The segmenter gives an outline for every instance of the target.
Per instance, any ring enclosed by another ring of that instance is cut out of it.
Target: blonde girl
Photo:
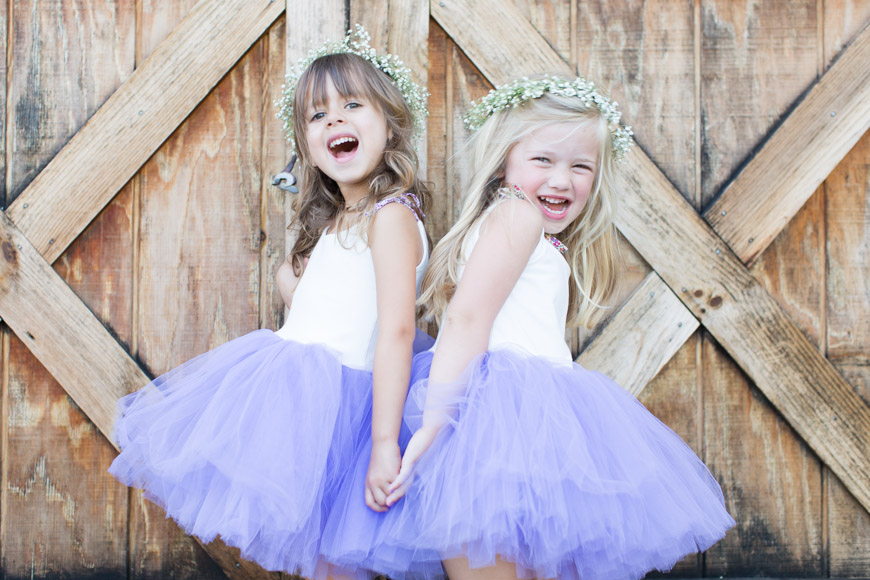
[[[689,446],[609,378],[576,365],[564,340],[566,323],[584,323],[607,298],[614,285],[614,162],[624,157],[631,143],[631,132],[620,124],[617,108],[587,80],[546,77],[522,80],[496,89],[469,112],[472,178],[458,222],[435,248],[420,300],[439,321],[441,330],[433,351],[418,355],[415,362],[416,379],[405,410],[405,420],[414,432],[404,452],[400,476],[392,483],[388,514],[367,532],[373,539],[357,550],[367,556],[366,566],[395,578],[441,578],[445,571],[451,580],[503,578],[563,578],[605,580],[639,578],[652,569],[666,570],[688,553],[708,548],[734,523],[725,510],[720,487]]]

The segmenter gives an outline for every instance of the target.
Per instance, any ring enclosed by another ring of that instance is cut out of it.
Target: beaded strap
[[[420,222],[420,218],[425,216],[422,211],[420,202],[417,196],[412,193],[408,192],[401,195],[389,197],[377,202],[372,210],[365,213],[366,216],[370,216],[375,213],[388,204],[395,202],[399,203],[411,210],[416,220]]]
[[[511,184],[511,185],[499,188],[497,191],[497,193],[499,200],[516,198],[517,199],[526,199],[525,195],[522,189],[518,185]]]

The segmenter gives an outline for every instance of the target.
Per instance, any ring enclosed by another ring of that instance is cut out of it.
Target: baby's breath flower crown
[[[393,54],[378,55],[370,45],[371,37],[364,27],[358,24],[341,40],[327,42],[298,61],[286,77],[281,99],[275,103],[279,110],[277,117],[284,122],[284,133],[291,146],[295,148],[293,117],[294,97],[298,82],[303,73],[314,60],[327,55],[350,53],[363,58],[390,77],[404,98],[413,114],[415,127],[414,138],[416,139],[423,133],[428,113],[426,106],[428,92],[412,80],[411,71]]]
[[[587,104],[591,104],[600,110],[607,122],[612,136],[614,157],[619,161],[623,160],[632,143],[632,132],[630,127],[619,125],[621,114],[617,108],[617,104],[601,94],[593,82],[582,77],[569,80],[546,75],[539,78],[530,79],[525,77],[495,88],[484,97],[474,103],[463,117],[467,128],[472,131],[479,129],[489,117],[495,113],[521,104],[529,100],[539,98],[546,92],[565,97],[575,97]]]

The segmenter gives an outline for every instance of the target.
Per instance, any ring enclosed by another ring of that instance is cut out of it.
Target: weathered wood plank
[[[133,72],[135,1],[124,0],[98,5],[86,3],[74,7],[68,3],[42,3],[32,0],[9,3],[12,11],[9,45],[8,109],[11,113],[9,121],[9,147],[15,154],[9,160],[9,191],[7,204],[11,204],[106,100]],[[100,145],[113,141],[112,135],[106,135]],[[67,182],[55,182],[52,193]],[[104,160],[105,151],[91,153]],[[122,183],[111,193],[117,193]],[[89,218],[98,214],[99,208]]]
[[[812,83],[816,74],[817,17],[815,0],[790,0],[784,3],[753,5],[725,0],[713,0],[703,3],[701,8],[700,101],[701,113],[706,119],[701,132],[702,178],[701,201],[705,206],[718,194],[734,174],[741,161],[748,158],[769,129],[777,123],[790,106]],[[760,181],[769,184],[768,175],[761,175]],[[782,66],[786,58],[789,66]]]
[[[132,176],[225,73],[282,12],[281,3],[264,0],[201,0],[173,33],[112,96],[27,188],[9,208],[8,215],[51,263]],[[58,190],[65,191],[65,196],[55,195]]]
[[[565,62],[571,62],[572,56],[572,44],[574,40],[572,26],[572,2],[564,0],[512,0],[514,4],[521,14],[551,46]]]
[[[755,574],[768,577],[782,577],[801,574],[800,563],[805,562],[808,575],[821,575],[819,510],[821,494],[818,460],[782,420],[768,401],[712,339],[703,341],[703,350],[717,350],[702,354],[704,383],[703,405],[705,420],[703,434],[706,462],[723,487],[727,508],[737,521],[737,527],[705,553],[705,574],[712,577]]]
[[[827,237],[826,251],[827,263],[826,338],[828,357],[865,401],[870,401],[870,288],[870,259],[867,252],[870,247],[870,135],[865,135],[829,177],[825,184],[827,205],[826,219]],[[830,526],[830,575],[844,577],[865,575],[870,568],[870,514],[861,509],[836,478],[828,476],[828,510]]]
[[[796,573],[821,574],[824,554],[819,461],[794,439],[794,433],[770,407],[749,396],[754,387],[721,349],[705,344],[702,371],[705,432],[716,435],[717,446],[711,457],[726,489],[735,491],[728,501],[735,514],[747,514],[707,558],[707,574],[721,574],[760,569],[773,576]],[[705,122],[702,135],[701,191],[705,204],[774,125],[776,120],[817,77],[817,17],[815,0],[796,0],[774,8],[712,1],[701,8],[700,37],[700,111]],[[819,258],[820,239],[816,220],[805,212],[803,223],[791,230],[786,227],[755,270],[762,283],[800,324],[802,330],[818,338],[820,284],[788,277],[790,270],[804,266],[812,270],[812,258]],[[739,196],[743,205],[752,205],[758,195],[769,200],[768,192],[778,184],[774,175],[759,175],[753,183],[757,191]],[[726,211],[727,223],[745,225],[746,214],[730,216]],[[772,219],[768,213],[755,216],[755,220]],[[800,249],[814,255],[805,261]],[[788,224],[779,222],[777,232]],[[746,168],[736,179],[744,179]],[[801,231],[809,236],[799,240]],[[784,56],[790,65],[783,66]]]
[[[428,46],[429,28],[429,0],[405,0],[400,2],[394,1],[389,2],[388,16],[389,26],[388,42],[386,47],[387,51],[398,56],[412,72],[415,81],[425,88],[428,84],[427,72],[429,64]],[[418,171],[421,178],[425,180],[427,176],[427,140],[425,135],[417,140]],[[368,7],[369,1],[363,2]]]
[[[845,315],[843,296],[853,293],[870,274],[867,270],[867,260],[857,263],[857,272],[844,265],[844,261],[852,259],[857,248],[870,244],[866,234],[861,235],[860,214],[868,215],[867,205],[870,194],[866,169],[870,155],[870,143],[866,133],[825,182],[827,251],[826,260],[826,326],[823,330],[822,343],[829,348],[832,333],[848,340],[849,330],[855,328],[854,320],[870,320],[870,308],[866,300],[861,304],[848,300],[849,308],[855,308],[852,316]],[[826,469],[824,473],[828,527],[828,564],[831,577],[863,576],[870,570],[870,516]],[[823,24],[819,70],[829,67],[835,58],[845,58],[840,54],[870,21],[870,4],[861,0],[826,0],[823,4]],[[870,400],[870,375],[868,363],[853,365],[846,360],[832,358],[834,365],[865,400]],[[866,356],[870,349],[870,342],[866,336],[855,341],[856,353],[861,348]],[[850,272],[838,283],[832,283],[836,271]],[[863,204],[860,192],[863,174]],[[837,339],[838,346],[843,344]]]
[[[121,580],[126,577],[126,546],[127,490],[116,483],[106,471],[114,455],[114,450],[19,339],[12,337],[9,360],[8,397],[3,409],[7,428],[4,455],[4,501],[3,574],[10,578],[93,577]]]
[[[7,496],[4,507],[7,525],[2,542],[7,550],[4,571],[10,577],[50,576],[63,574],[112,578],[126,578],[127,491],[106,472],[115,454],[111,445],[72,401],[63,389],[17,339],[13,337],[10,358],[10,406],[4,405],[7,447],[3,455],[8,475]],[[119,340],[129,343],[131,332],[129,303],[132,277],[130,235],[130,216],[131,192],[129,188],[119,194],[56,263],[57,271],[92,310],[97,312]],[[96,370],[88,368],[88,374],[99,374]],[[56,326],[67,321],[52,321]]]
[[[627,0],[614,2],[585,2],[578,5],[577,29],[578,57],[577,70],[609,91],[623,112],[623,121],[632,126],[638,142],[693,206],[699,207],[695,178],[695,164],[686,161],[696,158],[696,125],[701,122],[695,113],[695,97],[694,10],[692,0],[649,0],[638,4]]]
[[[809,341],[778,304],[748,272],[740,261],[684,201],[647,157],[633,149],[621,177],[626,198],[615,220],[619,228],[693,313],[738,363],[793,427],[844,482],[864,507],[870,509],[870,450],[861,443],[870,429],[870,409]]]
[[[631,296],[621,307],[621,312],[610,321],[580,355],[577,360],[582,366],[605,373],[630,392],[637,396],[695,332],[699,325],[698,321],[654,271],[646,277]],[[633,353],[630,358],[621,353]]]
[[[0,211],[5,211],[6,207],[11,200],[7,198],[7,194],[8,186],[7,181],[8,175],[6,170],[7,162],[6,145],[7,123],[6,106],[2,106],[0,110],[0,141],[0,167],[3,177],[0,181]],[[8,3],[4,2],[0,2],[0,30],[8,31]],[[0,83],[0,103],[7,103],[7,82]],[[7,70],[7,59],[4,57],[0,63],[0,78],[4,79],[8,79]],[[0,36],[0,54],[7,55],[7,33]]]
[[[3,248],[0,263],[0,316],[70,395],[96,426],[105,434],[110,434],[115,411],[115,401],[126,393],[126,386],[147,383],[147,377],[87,307],[64,282],[8,218],[4,213],[0,217],[0,244]]]
[[[472,0],[462,1],[451,0],[444,2],[431,2],[430,7],[431,14],[462,49],[473,48],[473,62],[491,82],[498,84],[526,75],[539,74],[545,71],[570,75],[573,69],[558,55],[512,2],[497,2],[493,0]],[[468,26],[473,22],[486,22],[487,26]],[[492,18],[492,14],[498,14],[498,18]],[[484,54],[486,58],[475,58]],[[520,43],[514,39],[523,39]]]
[[[691,0],[667,1],[650,0],[639,3],[626,1],[589,3],[577,3],[576,32],[577,71],[600,83],[620,105],[624,122],[633,126],[638,141],[692,204],[696,202],[695,164],[687,161],[696,158],[696,134],[695,99],[694,8]],[[605,372],[642,400],[655,415],[677,432],[699,452],[704,449],[699,438],[700,410],[696,351],[701,334],[694,333],[698,322],[629,244],[620,238],[627,262],[620,290],[610,304],[621,308],[606,323],[587,347],[590,337],[581,330],[581,364]],[[694,554],[678,564],[672,572],[677,575],[700,575],[702,558]],[[624,303],[627,290],[631,299]]]
[[[761,152],[753,158],[704,215],[707,220],[744,262],[751,261],[764,249],[870,127],[870,66],[870,27],[867,27],[826,73],[770,138]],[[713,137],[714,127],[707,126],[705,149],[718,149],[726,143],[755,143],[757,127],[768,127],[750,112],[745,112],[746,130],[735,135],[733,127],[722,128],[721,144]],[[735,103],[745,103],[747,99],[732,99],[735,89],[733,81],[711,71],[710,93]],[[797,74],[788,92],[779,99],[785,108],[809,81],[803,83]],[[749,63],[776,62],[779,69],[793,71],[799,68],[797,59],[789,58],[789,67],[782,67],[778,58],[746,58]],[[770,79],[770,71],[758,71],[758,77],[767,79],[753,86],[782,87],[786,83]],[[762,95],[757,100],[769,108],[776,100],[771,95]],[[724,105],[720,102],[711,102],[706,113],[712,115]],[[802,76],[813,79],[815,65]],[[807,2],[808,12],[814,13],[816,2]],[[770,54],[781,54],[782,47],[770,48]],[[794,44],[804,44],[808,39],[796,38]],[[774,110],[768,115],[760,114],[761,118],[776,116]],[[773,17],[782,22],[783,16],[778,12]],[[804,22],[803,16],[794,18],[793,22]],[[706,154],[710,158],[718,156],[708,150]],[[719,178],[710,188],[718,187]]]
[[[429,115],[427,124],[428,166],[427,177],[431,187],[432,201],[427,217],[427,229],[434,243],[440,239],[446,232],[452,222],[452,209],[447,201],[451,199],[452,184],[448,180],[447,166],[450,162],[448,145],[453,129],[450,116],[454,108],[451,93],[452,81],[448,80],[448,76],[452,70],[452,43],[438,24],[432,20],[428,38],[428,50],[430,58],[428,74],[428,84],[430,95],[428,102]]]
[[[285,259],[286,253],[285,249],[286,229],[285,218],[287,207],[292,203],[292,195],[272,185],[272,176],[284,169],[289,159],[289,147],[284,137],[282,123],[275,117],[277,110],[273,103],[280,99],[286,68],[286,19],[280,17],[264,37],[266,51],[261,81],[264,98],[261,115],[262,143],[260,178],[260,220],[261,224],[259,278],[259,328],[278,329],[283,322],[284,304],[274,282],[276,272]]]
[[[773,577],[804,572],[820,576],[825,570],[825,524],[823,510],[822,467],[818,459],[762,397],[746,376],[736,370],[727,355],[711,345],[705,348],[704,400],[707,423],[705,431],[714,441],[709,442],[708,449],[715,448],[710,465],[722,475],[724,484],[735,493],[727,499],[734,513],[752,515],[738,520],[737,526],[707,559],[708,573],[729,575],[759,571]],[[752,273],[795,320],[815,347],[819,348],[824,286],[824,196],[818,191],[799,212],[754,264]]]

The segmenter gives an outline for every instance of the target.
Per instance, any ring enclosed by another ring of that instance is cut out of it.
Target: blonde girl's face
[[[544,218],[544,229],[546,233],[557,234],[566,229],[581,213],[587,202],[594,183],[597,167],[599,143],[595,125],[587,122],[565,122],[546,125],[530,133],[516,143],[509,152],[506,160],[504,182],[520,186],[529,199],[541,212]]]
[[[306,112],[306,141],[312,163],[337,183],[347,203],[351,204],[361,199],[368,193],[368,178],[381,162],[389,133],[385,116],[375,104],[363,97],[341,95],[330,78],[326,80],[326,100],[322,103],[309,102]]]

